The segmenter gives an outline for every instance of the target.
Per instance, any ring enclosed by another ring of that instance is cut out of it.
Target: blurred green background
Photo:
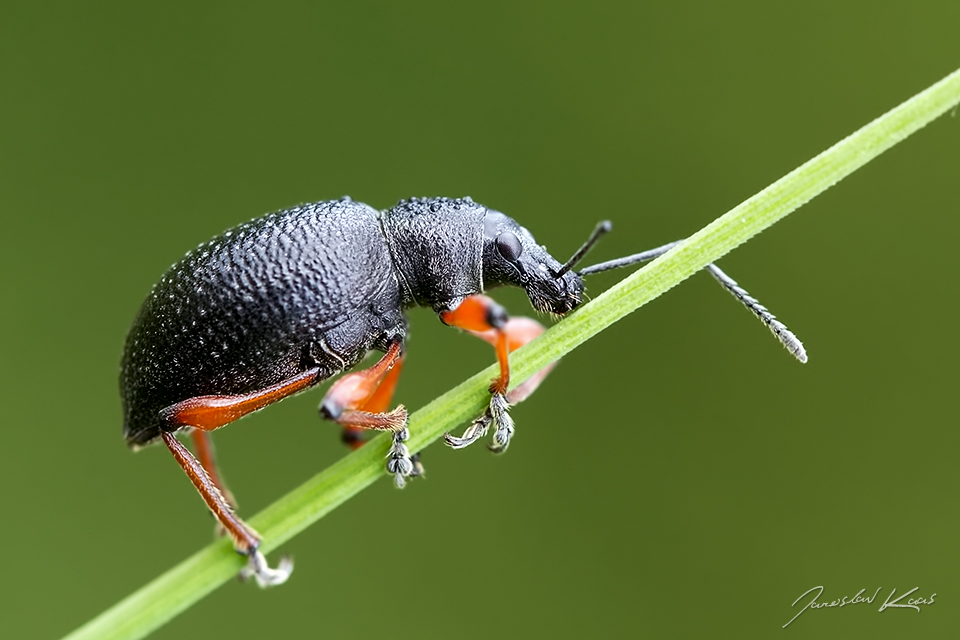
[[[339,7],[305,2],[263,6],[101,3],[5,4],[0,13],[0,210],[3,216],[2,417],[0,635],[6,638],[58,638],[209,542],[213,524],[183,473],[161,447],[131,454],[123,444],[116,374],[125,332],[152,283],[185,252],[223,229],[272,210],[346,194],[382,209],[409,195],[466,195],[517,218],[563,259],[602,217],[616,224],[591,259],[613,258],[686,236],[844,136],[958,67],[959,3],[670,3],[345,3]],[[508,638],[545,637],[944,637],[959,624],[958,480],[956,243],[960,226],[960,118],[947,115],[720,262],[723,267],[796,331],[808,347],[811,363],[801,366],[705,274],[695,277],[567,356],[537,395],[515,410],[518,433],[508,455],[495,459],[480,445],[459,453],[435,445],[424,455],[429,477],[400,492],[383,480],[285,546],[298,565],[289,584],[266,592],[233,581],[156,633],[155,638],[279,637]],[[335,428],[315,415],[322,392],[314,390],[217,433],[218,453],[245,516],[254,513],[345,454]],[[415,409],[494,360],[489,346],[444,327],[428,311],[417,310],[398,400]],[[938,598],[920,613],[864,605],[807,612],[783,631],[798,595],[823,584],[823,600],[895,589]],[[517,314],[532,313],[521,292],[497,294]],[[625,274],[611,273],[588,282],[597,293]]]

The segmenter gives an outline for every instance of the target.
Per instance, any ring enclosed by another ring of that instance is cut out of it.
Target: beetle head
[[[533,307],[542,312],[564,314],[581,304],[584,287],[580,276],[560,263],[548,253],[544,247],[538,244],[528,230],[509,217],[497,211],[487,210],[484,221],[483,276],[486,288],[504,285],[521,286],[526,292]]]

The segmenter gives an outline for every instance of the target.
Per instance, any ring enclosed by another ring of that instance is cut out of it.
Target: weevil
[[[239,553],[249,558],[242,574],[254,577],[261,586],[281,584],[293,568],[288,559],[271,569],[259,549],[260,536],[236,515],[234,503],[215,466],[210,432],[266,406],[355,367],[371,350],[385,353],[373,367],[344,375],[331,386],[319,406],[320,415],[341,425],[345,442],[359,447],[365,429],[393,433],[385,467],[399,486],[423,471],[417,456],[408,451],[407,413],[402,405],[388,411],[403,362],[407,324],[404,311],[413,306],[432,307],[443,323],[471,332],[494,345],[501,372],[491,384],[488,408],[458,437],[447,433],[444,441],[453,448],[466,447],[494,428],[492,451],[505,451],[515,430],[507,409],[531,394],[550,370],[549,366],[511,390],[508,353],[542,333],[543,327],[532,319],[514,318],[482,292],[500,286],[523,287],[536,311],[564,315],[583,302],[583,276],[654,259],[678,243],[574,271],[575,265],[611,225],[603,221],[565,264],[558,262],[514,219],[465,198],[407,199],[384,211],[344,198],[279,211],[242,224],[197,247],[169,269],[146,298],[129,331],[121,364],[120,386],[124,409],[124,437],[133,449],[161,440],[180,464]],[[706,268],[730,292],[751,310],[799,360],[807,361],[803,346],[789,330],[715,265]],[[191,433],[193,454],[174,435],[183,429]]]

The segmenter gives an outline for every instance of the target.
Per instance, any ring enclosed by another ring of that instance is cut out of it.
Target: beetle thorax
[[[437,312],[454,308],[467,296],[483,292],[483,221],[486,209],[469,199],[434,198],[405,200],[381,214],[381,221],[404,296],[404,305],[430,306]]]

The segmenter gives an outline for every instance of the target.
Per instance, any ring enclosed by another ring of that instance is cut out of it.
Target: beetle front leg
[[[494,441],[488,448],[497,454],[505,451],[514,433],[514,424],[508,412],[510,406],[523,400],[533,392],[554,366],[550,365],[537,372],[526,381],[512,390],[508,391],[510,377],[509,362],[509,353],[539,336],[546,329],[537,322],[528,318],[510,318],[503,307],[487,296],[476,295],[466,298],[455,310],[442,312],[440,316],[444,323],[464,329],[494,346],[500,366],[500,376],[494,379],[490,386],[491,397],[487,410],[470,425],[461,437],[445,434],[445,442],[454,449],[464,448],[485,435],[491,425],[495,426]]]

